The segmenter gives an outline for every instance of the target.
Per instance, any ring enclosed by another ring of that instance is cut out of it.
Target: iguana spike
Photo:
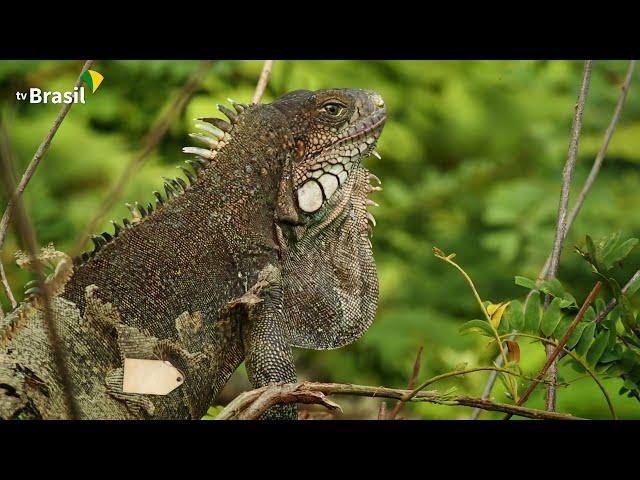
[[[206,124],[201,124],[196,124],[195,127],[206,132],[211,134],[212,135],[217,138],[221,138],[224,136],[224,132],[218,128],[212,125]]]
[[[176,193],[173,189],[171,185],[167,182],[165,182],[164,185],[164,187],[167,199],[172,198]]]
[[[211,159],[213,158],[211,150],[209,150],[197,147],[183,147],[182,149],[183,153],[188,154],[194,154],[204,158]]]
[[[141,205],[140,205],[136,200],[135,205],[140,216],[143,218],[147,216],[147,213],[143,206]]]
[[[366,201],[366,205],[368,206],[372,206],[379,207],[380,205],[374,201],[370,199],[367,198]]]
[[[208,165],[207,161],[202,158],[196,157],[195,161],[199,163],[203,169],[205,167]]]
[[[201,164],[199,162],[190,159],[185,162],[192,167],[196,173],[197,174],[203,168]]]
[[[230,124],[219,118],[204,117],[202,118],[197,119],[208,123],[209,123],[215,127],[216,127],[224,132],[228,133],[232,130],[232,126]]]
[[[377,186],[370,186],[369,189],[369,193],[374,192],[382,191],[383,189],[381,187]]]
[[[151,215],[153,213],[154,209],[153,205],[150,201],[147,205],[147,209],[148,215]]]
[[[153,193],[157,200],[157,204],[161,206],[164,205],[164,200],[161,194],[157,191],[153,191]]]
[[[94,252],[98,252],[106,243],[106,241],[100,236],[95,235],[91,235],[91,240],[93,241],[94,245]]]
[[[181,185],[174,179],[172,179],[165,177],[161,177],[163,178],[165,182],[165,186],[168,184],[175,195],[182,193]]]
[[[229,118],[229,119],[232,124],[236,124],[238,120],[238,115],[223,105],[219,104],[218,103],[217,107],[219,111]]]
[[[382,184],[381,180],[374,174],[370,172],[369,173],[369,178],[370,180],[374,180],[380,185]]]
[[[116,237],[122,232],[123,228],[116,222],[112,220],[110,222],[114,227],[114,236]]]
[[[175,180],[176,181],[179,183],[182,188],[183,191],[186,191],[188,187],[186,183],[182,178],[178,177],[176,177]]]
[[[130,228],[133,226],[128,218],[123,218],[123,223],[125,230],[126,228]]]
[[[191,172],[187,169],[181,166],[176,168],[182,169],[181,170],[188,179],[190,183],[191,184],[193,184],[195,182],[196,178],[192,172]]]
[[[232,105],[238,114],[242,114],[246,108],[246,105],[237,103],[233,100],[229,98],[228,97],[228,102]]]
[[[381,155],[375,150],[374,150],[370,153],[379,160],[381,160]]]
[[[30,288],[38,284],[38,280],[36,278],[25,283],[24,288]]]
[[[112,241],[113,239],[113,238],[108,232],[104,232],[101,234],[105,241],[108,242]]]
[[[189,136],[194,139],[199,141],[211,148],[216,148],[218,144],[218,141],[206,135],[199,134],[195,133],[190,133]]]
[[[41,295],[42,293],[42,289],[39,287],[34,287],[27,289],[25,292],[25,296],[37,295]]]
[[[374,227],[377,225],[374,217],[371,213],[367,212],[367,219],[371,222]]]

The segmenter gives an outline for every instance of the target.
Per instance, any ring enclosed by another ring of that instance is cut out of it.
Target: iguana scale
[[[166,180],[165,195],[155,191],[156,205],[131,205],[132,218],[114,224],[115,232],[94,236],[95,250],[75,260],[72,273],[67,257],[50,283],[55,284],[51,305],[67,357],[74,390],[83,418],[200,418],[242,360],[255,388],[275,381],[296,381],[291,348],[332,349],[354,342],[370,325],[377,309],[378,285],[369,236],[373,218],[367,211],[376,178],[361,165],[361,159],[373,153],[387,115],[380,95],[365,90],[337,89],[291,92],[266,105],[233,105],[235,111],[218,106],[230,121],[205,117],[198,126],[203,133],[191,135],[205,147],[185,147],[184,152],[197,155],[183,179]],[[42,317],[43,305],[34,300],[24,303],[4,319],[0,333],[0,418],[63,418],[67,416]],[[165,397],[122,392],[123,358],[167,359],[186,376],[183,384]],[[296,408],[287,404],[269,409],[264,418],[296,418]],[[53,249],[42,252],[51,258]]]

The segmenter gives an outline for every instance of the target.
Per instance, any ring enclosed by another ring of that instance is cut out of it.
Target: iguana
[[[297,380],[291,348],[334,349],[353,342],[365,332],[376,314],[378,283],[369,237],[375,221],[368,211],[368,193],[378,190],[379,180],[360,164],[364,157],[377,154],[374,149],[386,119],[385,103],[376,92],[352,89],[289,92],[270,104],[217,106],[228,119],[201,118],[195,138],[203,147],[184,147],[184,153],[196,155],[182,178],[165,180],[165,195],[155,191],[156,205],[129,205],[133,217],[114,224],[114,232],[92,237],[96,248],[71,262],[50,247],[41,254],[44,261],[55,257],[64,264],[49,282],[55,284],[51,305],[66,354],[75,396],[84,418],[200,418],[243,360],[254,388],[273,382]],[[0,418],[64,418],[68,416],[42,318],[44,305],[37,301],[38,289],[27,291],[36,298],[23,303],[2,321],[0,332]],[[123,358],[161,359],[171,362],[184,376],[184,383],[167,395],[157,396],[122,392]],[[295,405],[276,405],[263,418],[297,418]]]

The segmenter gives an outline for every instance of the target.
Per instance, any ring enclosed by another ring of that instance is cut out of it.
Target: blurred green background
[[[363,338],[349,347],[329,352],[295,351],[300,378],[405,387],[419,346],[424,345],[421,379],[453,369],[465,361],[470,366],[489,365],[496,352],[483,337],[458,334],[460,324],[481,315],[468,287],[457,272],[431,255],[433,246],[458,254],[457,261],[470,273],[484,299],[496,302],[526,295],[526,290],[513,284],[515,274],[535,278],[551,248],[557,212],[560,177],[568,146],[569,133],[582,72],[582,61],[276,61],[264,102],[291,90],[348,87],[374,89],[383,95],[390,115],[378,147],[383,160],[367,159],[365,165],[382,179],[384,190],[372,197],[382,206],[374,211],[378,224],[372,239],[380,280],[380,303],[376,321]],[[25,201],[41,243],[54,242],[58,249],[69,251],[115,181],[140,148],[146,134],[162,116],[199,63],[195,61],[97,61],[93,68],[106,77],[99,90],[82,105],[74,105],[26,192]],[[637,79],[632,85],[626,105],[599,178],[566,243],[558,276],[580,303],[593,285],[594,277],[571,247],[589,233],[596,238],[617,231],[629,236],[640,236],[640,93]],[[151,192],[162,184],[161,176],[175,176],[184,158],[180,147],[191,144],[192,118],[216,113],[215,104],[230,98],[240,102],[250,102],[262,65],[262,61],[216,61],[193,98],[140,170],[132,175],[122,197],[96,232],[111,230],[107,220],[126,216],[125,201],[152,201]],[[10,138],[17,175],[21,175],[61,106],[16,102],[15,92],[33,88],[70,90],[83,64],[77,61],[0,61],[0,113]],[[628,61],[599,61],[595,62],[585,116],[572,202],[587,175],[615,106]],[[558,410],[592,418],[610,418],[605,401],[592,380],[563,366],[559,376],[570,385],[559,389]],[[416,404],[405,407],[404,415],[411,418],[469,418],[469,408]],[[433,388],[480,396],[487,371],[437,384]],[[335,398],[344,408],[343,418],[375,418],[379,403],[376,399],[351,399]],[[15,292],[19,295],[28,276],[16,268],[13,255],[18,246],[12,233],[1,256]],[[621,418],[640,418],[640,403],[617,394],[621,380],[605,380]],[[521,341],[523,371],[534,374],[545,359],[541,346]],[[640,265],[640,252],[633,252],[618,276],[623,283]],[[223,402],[248,385],[238,374],[219,402]],[[543,388],[539,388],[527,405],[541,408]],[[494,389],[495,400],[508,401],[500,384]],[[499,418],[487,412],[480,418]]]

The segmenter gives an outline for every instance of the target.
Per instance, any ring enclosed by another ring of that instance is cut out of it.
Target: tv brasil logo
[[[44,104],[51,103],[56,104],[85,103],[85,87],[74,87],[73,91],[67,91],[63,92],[55,91],[43,91],[38,88],[30,88],[28,92],[16,92],[16,99],[19,101],[28,101],[33,104],[44,103]],[[88,70],[79,78],[87,84],[94,94],[104,79],[103,75],[96,71],[92,70]]]

